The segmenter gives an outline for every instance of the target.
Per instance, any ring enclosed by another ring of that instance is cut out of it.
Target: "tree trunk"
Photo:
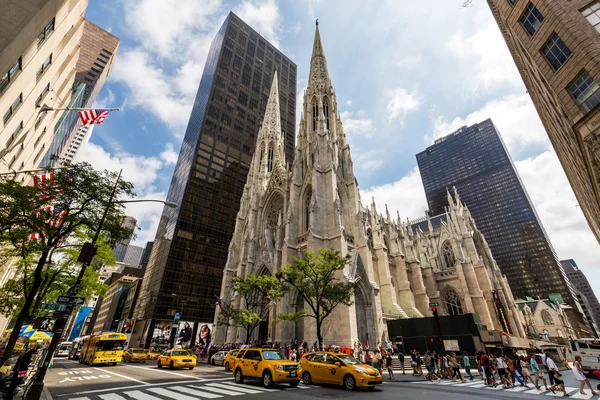
[[[15,321],[15,325],[12,331],[9,339],[6,345],[6,348],[2,357],[2,363],[11,357],[22,325],[29,317],[30,309],[33,303],[42,282],[42,270],[46,262],[48,254],[48,251],[44,251],[41,255],[34,273],[34,280],[31,288],[25,299],[25,302]]]
[[[317,340],[318,342],[318,347],[320,348],[316,349],[316,351],[320,351],[323,343],[323,338],[321,332],[321,328],[322,320],[321,322],[318,318],[316,321]]]

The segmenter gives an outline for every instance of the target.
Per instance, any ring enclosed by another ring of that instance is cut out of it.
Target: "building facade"
[[[589,325],[595,337],[600,337],[600,304],[594,291],[585,275],[578,267],[576,263],[572,258],[567,260],[561,260],[561,263],[572,285],[578,291],[577,295],[581,298],[580,302]]]
[[[200,324],[213,322],[215,295],[219,293],[229,244],[235,225],[235,218],[255,147],[256,137],[268,99],[270,85],[276,70],[281,81],[280,104],[283,147],[290,160],[293,156],[296,97],[296,65],[234,14],[230,12],[212,43],[169,190],[167,200],[178,204],[177,209],[165,208],[160,221],[135,313],[138,329],[144,329],[143,344],[149,343],[157,321],[172,322],[176,312],[181,309],[183,318],[195,324],[196,331]]]
[[[246,307],[233,292],[231,285],[234,276],[274,274],[304,251],[331,248],[352,259],[338,278],[357,283],[352,306],[339,306],[324,325],[325,343],[350,346],[357,339],[374,343],[388,339],[386,321],[390,319],[432,316],[428,303],[439,301],[443,306],[442,314],[475,313],[488,329],[505,329],[522,337],[523,326],[507,283],[494,261],[487,245],[463,203],[447,195],[448,207],[444,215],[424,221],[424,226],[392,219],[386,209],[385,216],[378,213],[374,203],[366,207],[362,205],[351,158],[317,25],[315,36],[308,83],[304,96],[302,114],[293,163],[286,157],[281,124],[277,75],[273,81],[270,96],[244,190],[222,282],[221,298],[239,308]],[[289,293],[273,307],[263,329],[259,328],[251,339],[285,343],[295,338],[311,342],[317,338],[313,320],[293,322],[277,322],[277,314],[301,311],[305,306],[297,293]],[[221,325],[216,328],[215,343],[244,341],[245,335],[242,328],[231,328]]]
[[[548,299],[538,299],[528,298],[524,300],[517,299],[516,303],[524,318],[528,335],[531,339],[540,339],[564,345],[569,343],[569,338],[574,336],[575,332],[569,321],[569,319],[562,306]]]
[[[430,211],[434,216],[444,212],[447,188],[456,187],[461,198],[477,222],[478,227],[488,242],[495,260],[503,273],[507,277],[513,293],[517,297],[547,298],[552,293],[559,293],[566,302],[577,307],[576,298],[554,250],[498,131],[490,119],[480,123],[463,127],[439,140],[416,156]]]
[[[590,227],[600,241],[600,109],[598,105],[600,101],[600,54],[597,50],[600,43],[599,30],[600,2],[587,0],[560,1],[546,0],[487,0],[536,108]]]

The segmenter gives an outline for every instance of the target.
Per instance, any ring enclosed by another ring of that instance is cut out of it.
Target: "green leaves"
[[[349,306],[353,304],[352,300],[355,284],[345,280],[342,271],[350,260],[350,255],[343,257],[337,252],[327,249],[321,249],[315,252],[305,250],[303,258],[294,258],[294,263],[283,267],[276,276],[289,287],[294,289],[303,298],[305,305],[309,307],[294,313],[279,315],[278,319],[282,321],[295,321],[304,317],[310,317],[316,319],[318,342],[322,343],[321,327],[324,320],[341,304]]]

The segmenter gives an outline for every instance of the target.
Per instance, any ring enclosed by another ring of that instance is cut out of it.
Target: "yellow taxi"
[[[225,371],[230,371],[234,365],[235,363],[236,357],[240,351],[239,349],[235,349],[228,352],[223,361],[223,366],[225,367]]]
[[[293,388],[297,387],[300,381],[300,367],[298,362],[288,360],[279,350],[263,348],[249,348],[241,350],[238,354],[233,370],[234,377],[237,384],[243,383],[245,378],[252,379],[260,379],[265,387],[270,388],[275,383],[287,383]]]
[[[151,349],[146,351],[148,361],[149,360],[156,360],[161,354],[161,352],[157,350],[153,349]]]
[[[141,362],[145,363],[148,358],[148,356],[145,350],[140,348],[129,348],[128,350],[124,352],[123,357],[123,361],[126,362]]]
[[[196,358],[190,351],[182,349],[174,349],[165,351],[159,356],[157,360],[157,364],[158,368],[162,368],[163,366],[167,366],[171,368],[189,368],[191,371],[195,367],[197,362]]]
[[[344,353],[328,352],[317,352],[304,355],[300,361],[300,366],[302,373],[302,380],[304,384],[319,383],[325,384],[340,385],[349,390],[360,388],[367,388],[372,390],[377,385],[381,385],[383,381],[382,375],[374,368],[361,362],[353,357]]]

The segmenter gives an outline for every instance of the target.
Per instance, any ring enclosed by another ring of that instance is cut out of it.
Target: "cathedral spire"
[[[258,170],[262,170],[265,165],[268,173],[278,164],[285,166],[284,140],[281,125],[280,108],[277,71],[275,71],[269,96],[262,124],[257,137],[255,154],[255,158],[259,156],[259,162]]]
[[[308,83],[308,86],[315,83],[319,82],[323,82],[327,83],[326,87],[331,85],[328,83],[330,82],[326,59],[324,53],[323,47],[321,41],[318,24],[318,19],[316,25],[314,41],[312,55],[310,65],[310,71]]]

